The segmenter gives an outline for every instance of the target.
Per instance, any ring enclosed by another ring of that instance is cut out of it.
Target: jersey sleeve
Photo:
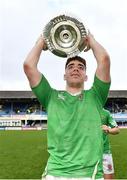
[[[105,104],[108,96],[110,85],[112,83],[108,82],[105,82],[101,80],[95,75],[94,80],[93,87],[92,87],[96,94],[99,100],[103,107]]]
[[[38,100],[46,110],[48,105],[48,104],[52,91],[52,89],[50,85],[44,76],[43,74],[42,77],[38,85],[32,88],[31,88],[33,92],[37,98]]]
[[[108,126],[112,128],[117,127],[118,127],[117,123],[116,122],[113,118],[111,114],[109,112],[108,114]]]

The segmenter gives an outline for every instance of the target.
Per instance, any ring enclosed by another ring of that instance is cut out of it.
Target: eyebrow
[[[79,63],[78,66],[83,67],[85,67],[85,65],[81,63]],[[68,67],[75,65],[73,64],[75,63],[71,63],[66,66]]]

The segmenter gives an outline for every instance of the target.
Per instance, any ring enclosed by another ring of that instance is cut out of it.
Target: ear
[[[87,81],[88,80],[88,76],[86,74],[84,80]]]

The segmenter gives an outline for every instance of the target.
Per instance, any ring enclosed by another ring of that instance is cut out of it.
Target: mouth
[[[79,77],[79,74],[73,74],[70,76],[75,77]]]

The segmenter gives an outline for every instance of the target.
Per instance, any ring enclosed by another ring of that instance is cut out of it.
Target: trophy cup
[[[89,48],[86,42],[85,43],[85,39],[87,36],[87,31],[83,24],[83,23],[80,22],[75,18],[68,16],[64,15],[60,15],[50,20],[50,21],[45,27],[43,32],[43,36],[44,38],[48,49],[54,54],[61,57],[65,57],[70,58],[76,56],[82,51],[84,50],[85,51],[89,50]]]

